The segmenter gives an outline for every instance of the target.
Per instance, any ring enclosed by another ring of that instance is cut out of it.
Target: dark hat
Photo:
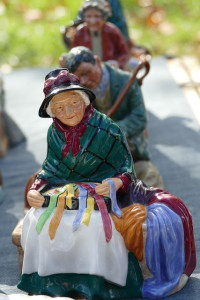
[[[89,97],[91,103],[95,98],[95,96],[92,91],[80,85],[80,81],[78,77],[71,73],[69,73],[68,69],[64,68],[59,68],[61,69],[56,69],[47,74],[45,78],[44,88],[43,91],[45,95],[45,97],[40,107],[39,112],[39,116],[44,118],[48,118],[51,117],[47,114],[46,109],[52,97],[62,92],[73,90],[79,90],[85,92]]]

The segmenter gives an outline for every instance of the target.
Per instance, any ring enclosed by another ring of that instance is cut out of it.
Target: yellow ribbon
[[[71,210],[72,206],[72,197],[74,197],[74,191],[73,184],[68,184],[65,186],[68,192],[66,199],[66,204]]]
[[[84,223],[87,227],[89,224],[92,212],[94,209],[94,198],[90,196],[87,199],[87,207],[85,211],[83,216],[82,223]]]

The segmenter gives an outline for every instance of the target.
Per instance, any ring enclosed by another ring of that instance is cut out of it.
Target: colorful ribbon
[[[76,231],[79,227],[84,214],[86,208],[86,204],[87,194],[88,194],[87,190],[80,186],[79,187],[80,192],[79,197],[79,209],[77,214],[73,223],[73,231]]]
[[[112,226],[111,222],[107,209],[103,196],[96,194],[95,189],[89,184],[84,183],[80,183],[78,184],[85,188],[88,192],[96,201],[98,207],[101,214],[102,219],[103,223],[104,231],[106,239],[106,242],[109,242],[112,237]]]
[[[109,196],[111,200],[112,210],[118,217],[121,217],[122,214],[120,209],[117,203],[116,194],[116,189],[114,181],[111,179],[106,179],[105,182],[106,180],[109,184],[110,189]]]
[[[95,189],[96,184],[77,183],[80,191],[79,198],[79,207],[78,212],[73,223],[73,231],[76,231],[79,227],[81,222],[88,226],[89,224],[92,212],[94,209],[94,199],[96,202],[98,207],[101,214],[105,235],[107,243],[112,237],[112,226],[108,211],[103,196],[96,194]],[[59,225],[64,211],[65,203],[71,210],[72,206],[72,198],[74,195],[74,191],[73,184],[67,184],[61,189],[56,193],[51,195],[49,205],[42,215],[40,216],[36,225],[36,230],[38,234],[40,234],[44,225],[56,206],[57,200],[58,200],[57,208],[49,226],[49,235],[52,240],[55,237],[56,231]],[[116,196],[115,185],[113,180],[109,179],[108,182],[110,186],[110,196],[112,204],[112,209],[115,214],[120,217],[121,216],[121,212],[117,204]],[[87,196],[89,192],[90,196]],[[85,204],[87,200],[87,205]]]
[[[72,197],[74,197],[74,193],[73,184],[68,184],[66,185],[65,186],[66,190],[67,188],[68,193],[66,198],[66,202],[67,208],[68,206],[71,210],[72,206]]]
[[[66,189],[63,193],[58,196],[58,198],[56,210],[52,219],[51,220],[49,227],[49,236],[52,241],[55,237],[56,231],[60,223],[63,213],[65,206],[65,199],[67,191]]]
[[[42,230],[44,225],[49,217],[52,213],[56,206],[57,199],[58,197],[58,193],[57,193],[55,194],[54,194],[50,196],[50,200],[49,205],[42,215],[40,216],[36,225],[36,230],[38,234],[40,234]],[[59,193],[60,195],[60,192]]]
[[[94,209],[94,198],[90,196],[88,196],[87,201],[87,207],[84,213],[83,220],[82,218],[82,223],[86,225],[87,227],[89,224],[92,212]]]

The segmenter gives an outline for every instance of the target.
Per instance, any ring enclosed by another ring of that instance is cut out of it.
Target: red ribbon
[[[111,222],[107,209],[103,196],[100,195],[96,193],[94,188],[93,188],[88,184],[79,182],[77,185],[80,185],[85,188],[88,192],[96,201],[98,207],[101,214],[104,230],[105,235],[106,239],[106,242],[108,242],[111,240],[112,236],[112,226]]]

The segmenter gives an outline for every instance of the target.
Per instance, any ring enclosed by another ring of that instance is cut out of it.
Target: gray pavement
[[[200,186],[200,136],[199,125],[194,116],[181,89],[174,81],[168,70],[165,59],[161,57],[154,59],[151,63],[151,70],[142,87],[145,101],[149,116],[149,123],[148,127],[151,158],[162,174],[166,190],[179,197],[186,203],[193,217],[197,256],[197,266],[188,283],[183,290],[167,298],[169,300],[199,300],[200,284],[199,242],[200,242],[199,204]],[[46,133],[50,120],[40,119],[37,114],[39,106],[43,98],[42,88],[45,76],[50,69],[19,69],[4,76],[6,95],[6,109],[9,114],[18,125],[28,140],[10,149],[6,157],[0,160],[0,170],[2,171],[4,187],[4,200],[0,207],[0,292],[8,294],[21,293],[16,286],[19,279],[17,256],[17,250],[11,240],[11,234],[18,221],[23,215],[23,197],[25,184],[29,176],[41,166],[46,154]]]

